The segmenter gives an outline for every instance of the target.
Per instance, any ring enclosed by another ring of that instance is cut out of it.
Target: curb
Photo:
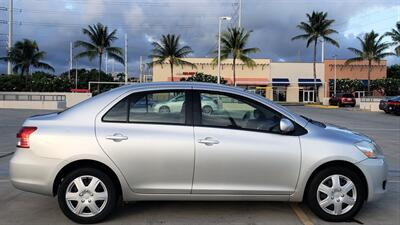
[[[321,109],[337,109],[340,107],[336,106],[332,106],[320,105],[309,104],[305,104],[306,107],[323,108]]]

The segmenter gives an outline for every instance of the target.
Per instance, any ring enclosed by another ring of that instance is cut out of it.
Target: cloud
[[[223,16],[231,16],[235,18],[229,23],[223,23],[224,28],[236,22],[237,16],[234,12],[236,0],[225,0],[221,1],[209,0],[163,0],[134,1],[88,0],[65,0],[59,1],[38,0],[34,1],[16,1],[15,8],[21,9],[21,12],[15,12],[15,20],[23,25],[15,25],[15,40],[26,38],[37,40],[41,49],[48,53],[45,61],[54,65],[59,73],[68,69],[69,47],[69,42],[86,38],[81,31],[82,27],[99,22],[108,25],[110,29],[117,29],[119,38],[114,45],[123,48],[124,44],[123,36],[127,32],[129,39],[129,45],[128,56],[130,73],[137,75],[139,68],[138,63],[140,55],[146,58],[150,54],[152,41],[159,40],[162,34],[172,33],[181,35],[181,39],[194,50],[194,55],[199,57],[212,56],[212,51],[217,47],[218,17]],[[305,14],[317,10],[328,11],[329,17],[336,20],[334,28],[341,32],[333,37],[340,42],[341,49],[326,44],[326,58],[330,58],[336,53],[340,59],[352,56],[347,47],[360,45],[354,37],[377,27],[381,29],[394,27],[397,18],[383,14],[398,5],[398,0],[354,0],[350,1],[340,0],[335,1],[323,0],[318,1],[304,0],[245,0],[243,7],[242,25],[247,29],[253,30],[248,47],[257,47],[262,50],[253,57],[263,57],[275,60],[296,61],[300,58],[304,61],[312,61],[312,48],[306,48],[304,41],[291,41],[291,37],[301,33],[295,26],[306,19]],[[97,68],[97,61],[91,62],[85,58],[77,62],[82,66],[90,68]],[[376,18],[381,16],[382,20],[377,19],[372,23],[362,18],[376,11]],[[0,33],[7,33],[6,25],[1,25]],[[115,70],[123,72],[123,67],[119,64]],[[0,65],[0,72],[5,72],[4,63]],[[399,59],[389,58],[391,63]],[[6,15],[1,15],[1,19],[7,19]],[[320,59],[320,49],[318,49],[318,59]]]

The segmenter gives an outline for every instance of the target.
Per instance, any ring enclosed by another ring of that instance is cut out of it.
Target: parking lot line
[[[0,154],[0,158],[3,158],[11,155],[15,152],[11,152],[1,155]]]
[[[296,215],[302,223],[304,225],[314,225],[312,221],[311,220],[301,208],[298,203],[291,203],[290,205],[292,209]]]

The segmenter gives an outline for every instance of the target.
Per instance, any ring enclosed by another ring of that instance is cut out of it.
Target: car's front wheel
[[[360,178],[357,173],[347,168],[327,168],[317,173],[312,180],[309,186],[306,200],[311,210],[318,216],[323,219],[328,221],[339,222],[347,221],[351,219],[356,215],[363,205],[366,193],[363,186],[363,182]]]
[[[64,214],[70,219],[78,223],[96,223],[103,220],[112,212],[116,205],[117,199],[117,195],[115,186],[110,178],[106,174],[99,170],[92,168],[80,168],[68,174],[62,181],[57,193],[59,205]]]

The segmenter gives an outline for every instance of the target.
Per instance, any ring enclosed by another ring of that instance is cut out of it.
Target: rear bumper
[[[364,174],[366,178],[368,185],[368,197],[367,201],[372,201],[380,199],[386,191],[387,175],[388,171],[388,167],[384,159],[366,159],[356,164],[362,171]]]
[[[17,149],[14,155],[10,161],[10,178],[12,183],[14,187],[21,190],[47,195],[52,195],[53,183],[55,176],[55,172],[58,164],[59,165],[62,160],[40,157],[38,156],[28,149]]]

